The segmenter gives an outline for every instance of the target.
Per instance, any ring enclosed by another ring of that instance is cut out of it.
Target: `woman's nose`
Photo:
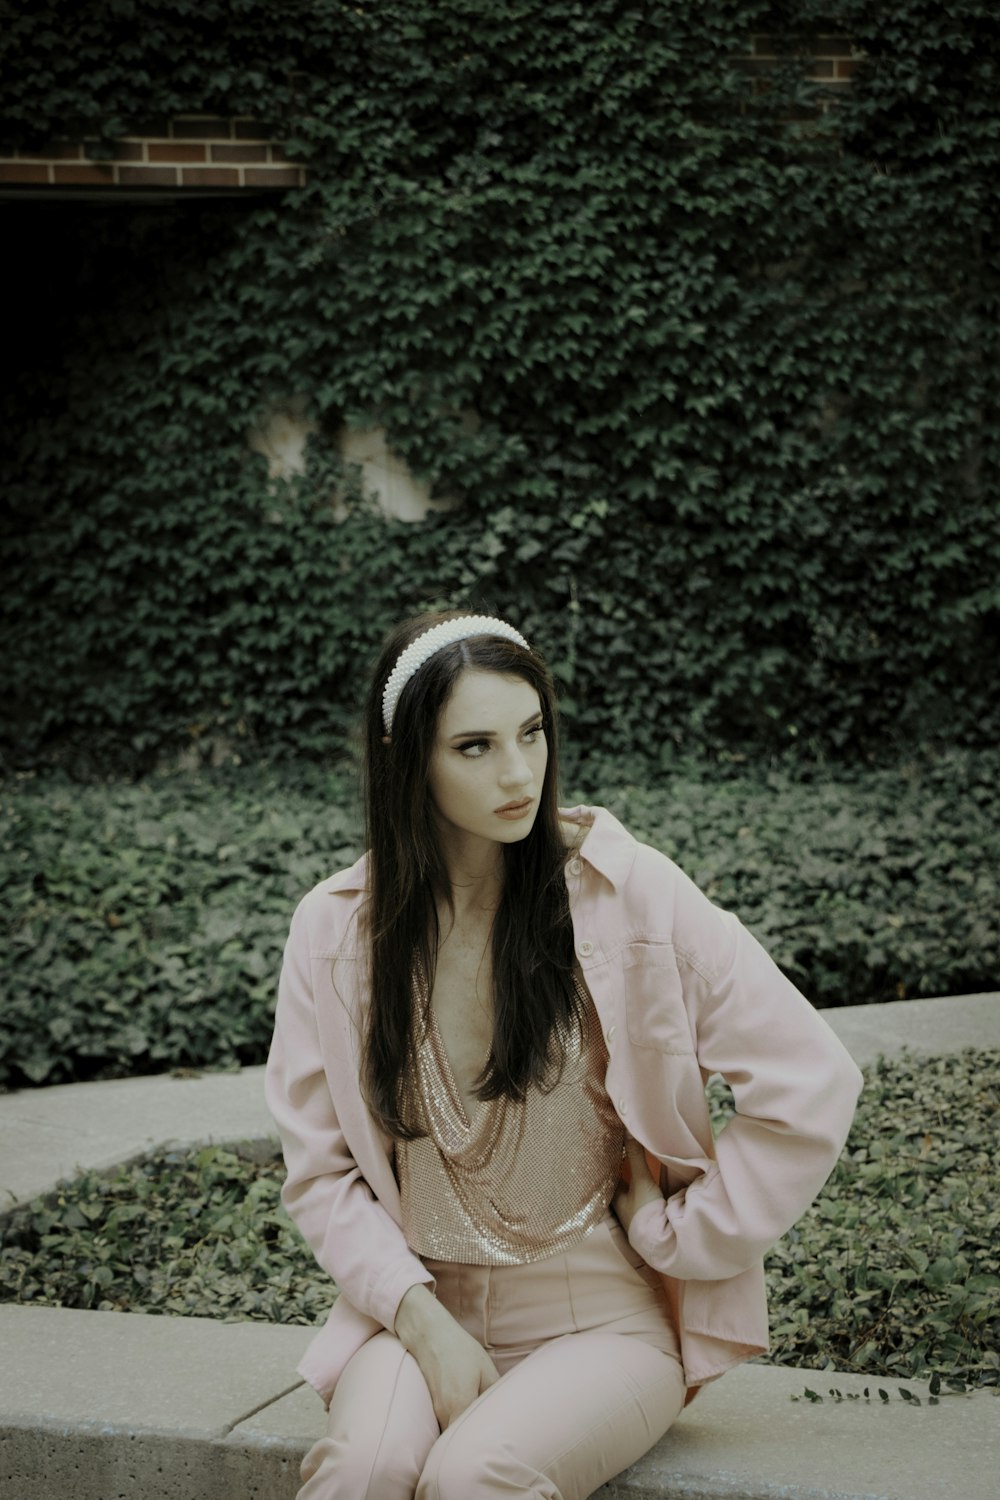
[[[513,750],[504,760],[500,779],[502,785],[515,787],[527,784],[532,778],[532,772],[520,750]]]

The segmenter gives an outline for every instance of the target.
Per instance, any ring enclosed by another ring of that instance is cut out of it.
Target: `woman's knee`
[[[428,1453],[439,1434],[430,1396],[417,1364],[390,1333],[375,1336],[353,1357],[338,1382],[330,1409],[327,1433],[308,1451],[300,1470],[304,1483],[297,1500],[411,1500]]]
[[[459,1429],[447,1431],[431,1450],[416,1492],[416,1500],[470,1500],[475,1497],[524,1495],[537,1500],[558,1500],[558,1491],[542,1474],[519,1459],[511,1446],[500,1437],[484,1445],[479,1434],[466,1436]]]
[[[412,1452],[383,1442],[374,1453],[358,1442],[327,1436],[316,1443],[303,1460],[300,1472],[304,1483],[296,1500],[413,1500],[419,1474],[419,1466]]]

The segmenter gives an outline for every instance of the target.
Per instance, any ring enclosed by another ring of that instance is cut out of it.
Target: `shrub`
[[[995,919],[1000,848],[995,809],[999,762],[995,754],[950,753],[930,761],[912,760],[894,768],[852,773],[846,770],[744,769],[727,781],[669,772],[638,785],[612,780],[612,765],[594,766],[594,778],[632,830],[676,859],[716,903],[736,911],[795,983],[821,1007],[992,990],[1000,967],[1000,936]]]
[[[7,780],[0,803],[0,890],[7,929],[0,968],[5,999],[0,1014],[0,1084],[49,1083],[163,1070],[175,1066],[224,1067],[263,1061],[270,1036],[276,979],[290,916],[298,898],[320,878],[354,861],[362,838],[351,768],[284,764],[154,776],[144,781],[81,785],[61,776]],[[650,782],[646,762],[594,761],[572,768],[569,801],[606,802],[637,833],[673,856],[719,904],[735,909],[805,993],[822,1006],[992,988],[1000,959],[995,918],[1000,850],[995,814],[1000,756],[953,752],[941,758],[852,776],[679,763]]]
[[[10,933],[4,963],[5,1002],[0,1018],[0,1081],[41,1083],[155,1071],[178,1065],[229,1067],[262,1060],[270,1037],[276,980],[293,905],[319,878],[354,859],[359,832],[343,777],[313,772],[309,791],[276,775],[230,772],[166,776],[144,783],[81,787],[64,780],[9,785],[3,803],[2,886]]]

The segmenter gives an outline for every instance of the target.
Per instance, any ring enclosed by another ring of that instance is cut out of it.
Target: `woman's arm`
[[[406,1349],[417,1360],[431,1395],[436,1417],[442,1430],[451,1424],[476,1398],[500,1377],[495,1365],[485,1350],[436,1299],[426,1286],[415,1285],[405,1293],[400,1303],[394,1330]]]
[[[722,1279],[748,1269],[801,1216],[830,1174],[847,1137],[862,1082],[861,1073],[831,1029],[735,917],[716,908],[690,880],[678,871],[674,943],[699,1064],[709,1073],[719,1072],[732,1088],[736,1111],[715,1142],[716,1160],[701,1178],[667,1200],[650,1198],[640,1172],[628,1234],[634,1247],[653,1268],[683,1279]]]
[[[416,1283],[433,1283],[433,1277],[409,1249],[400,1227],[376,1198],[355,1161],[341,1129],[322,1060],[313,993],[309,928],[310,898],[304,898],[293,917],[281,972],[274,1033],[265,1075],[265,1097],[281,1138],[287,1173],[281,1199],[321,1265],[357,1308],[392,1330],[401,1298]]]

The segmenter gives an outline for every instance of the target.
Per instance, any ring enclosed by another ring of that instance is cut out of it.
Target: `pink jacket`
[[[562,815],[590,830],[566,867],[576,951],[609,1047],[606,1087],[626,1127],[658,1162],[665,1197],[634,1215],[628,1238],[647,1264],[662,1273],[676,1314],[687,1383],[693,1388],[768,1347],[763,1255],[804,1211],[829,1175],[847,1136],[861,1083],[859,1071],[833,1032],[734,916],[715,907],[670,859],[636,840],[606,809],[579,807]],[[266,1081],[267,1102],[281,1135],[287,1170],[282,1200],[319,1261],[341,1290],[328,1319],[298,1369],[328,1403],[340,1372],[355,1351],[381,1327],[392,1328],[399,1302],[410,1285],[434,1280],[404,1241],[390,1139],[373,1123],[359,1088],[359,1019],[364,1005],[363,956],[356,920],[365,894],[366,857],[314,888],[295,911],[285,955]],[[717,1071],[731,1084],[737,1112],[713,1143],[704,1089],[706,1077]]]

